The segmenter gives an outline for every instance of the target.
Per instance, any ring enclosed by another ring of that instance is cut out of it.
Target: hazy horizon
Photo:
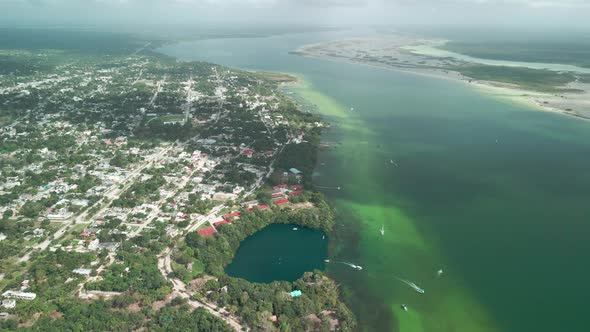
[[[282,25],[313,26],[321,25],[326,26],[397,25],[426,26],[432,25],[481,27],[518,30],[539,27],[578,29],[589,28],[590,2],[585,0],[503,0],[499,1],[483,0],[350,0],[194,0],[93,0],[81,2],[74,0],[0,0],[0,26],[7,27],[39,25],[90,26],[131,30],[141,30],[146,27],[163,26],[167,27],[225,25],[230,26]]]

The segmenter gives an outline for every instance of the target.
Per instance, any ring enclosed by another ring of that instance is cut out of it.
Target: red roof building
[[[91,234],[87,232],[83,232],[79,235],[82,237],[90,237],[91,235]]]
[[[268,207],[265,205],[260,205],[256,207],[260,210],[264,210]],[[249,209],[248,207],[248,211],[253,211],[254,209],[254,207],[250,207]]]
[[[231,217],[238,217],[242,214],[239,212],[231,212],[231,213],[223,215],[223,218],[226,219],[230,218]]]
[[[293,189],[299,189],[303,187],[303,185],[301,184],[295,184],[290,187]]]
[[[274,198],[278,198],[283,197],[283,194],[281,193],[277,193],[275,194],[274,194],[271,196],[274,200]]]
[[[303,190],[299,190],[295,191],[292,191],[287,194],[290,196],[297,196],[302,194],[303,192]]]
[[[213,227],[209,227],[204,229],[198,230],[198,234],[203,235],[203,236],[208,237],[214,234],[216,231]]]
[[[254,152],[253,150],[249,149],[245,150],[243,152],[244,155],[251,156]]]
[[[216,222],[212,225],[217,226],[224,224],[231,224],[231,220],[223,220]]]
[[[284,204],[289,203],[289,199],[280,199],[282,200],[275,201],[274,204],[279,205],[280,205]]]

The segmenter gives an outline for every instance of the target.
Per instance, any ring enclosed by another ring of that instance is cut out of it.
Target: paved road
[[[232,315],[223,308],[220,308],[213,303],[201,300],[198,301],[193,299],[186,288],[186,284],[179,279],[175,278],[170,278],[169,275],[172,271],[171,260],[171,248],[166,248],[159,257],[158,262],[158,267],[161,273],[166,279],[172,283],[173,287],[173,291],[172,293],[173,297],[180,297],[186,299],[189,305],[196,309],[197,308],[204,308],[213,315],[223,320],[236,331],[249,331],[248,327],[240,323],[238,318]]]

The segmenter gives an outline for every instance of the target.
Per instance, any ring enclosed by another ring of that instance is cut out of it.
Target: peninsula
[[[590,68],[567,65],[524,62],[496,61],[476,58],[445,50],[448,40],[429,39],[412,35],[387,34],[377,36],[363,37],[305,45],[292,52],[297,55],[321,58],[337,61],[342,61],[445,78],[464,82],[483,92],[518,103],[524,103],[539,109],[557,112],[585,119],[590,118]]]

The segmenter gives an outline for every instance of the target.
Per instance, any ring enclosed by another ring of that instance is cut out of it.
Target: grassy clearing
[[[490,81],[503,83],[517,85],[524,89],[542,92],[576,92],[577,90],[564,88],[566,84],[576,81],[576,76],[570,73],[559,73],[548,70],[542,70],[519,67],[496,66],[482,65],[466,65],[452,68],[448,68],[457,71],[466,76],[476,80]]]
[[[490,42],[480,43],[450,42],[443,46],[442,49],[475,57],[496,60],[546,63],[567,64],[590,68],[590,44],[581,42],[554,42],[540,41],[534,42],[529,41],[525,42]]]

